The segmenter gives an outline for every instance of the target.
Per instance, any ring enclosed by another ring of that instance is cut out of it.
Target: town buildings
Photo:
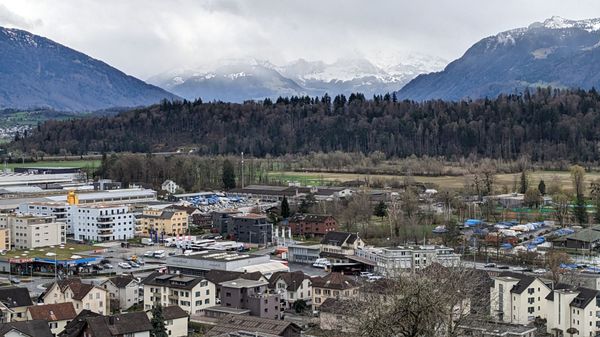
[[[78,205],[70,209],[69,216],[73,230],[75,239],[98,242],[130,239],[134,237],[136,222],[134,215],[129,212],[129,206],[104,204],[92,204],[88,205]]]
[[[41,320],[46,321],[51,330],[52,334],[56,336],[65,329],[66,325],[77,316],[72,302],[65,302],[63,303],[49,304],[39,305],[35,305],[28,307],[26,312],[27,320]]]
[[[74,278],[54,282],[47,290],[42,297],[43,304],[50,304],[72,302],[75,310],[78,314],[84,310],[88,310],[98,314],[103,315],[110,313],[109,308],[109,295],[106,289],[86,283],[82,283],[80,279]]]
[[[296,244],[288,245],[288,261],[294,263],[311,264],[315,262],[320,256],[321,248],[321,244],[305,244],[300,243]]]
[[[294,214],[288,221],[290,227],[293,235],[298,235],[314,237],[315,236],[323,236],[332,231],[337,231],[338,227],[338,223],[334,217],[330,215],[312,214]]]
[[[264,318],[279,319],[282,311],[280,302],[281,298],[278,294],[270,292],[268,287],[269,282],[261,280],[252,280],[241,278],[220,283],[220,305],[227,308],[244,309],[250,310],[250,315]]]
[[[180,307],[176,305],[165,307],[162,308],[162,313],[165,324],[166,332],[168,336],[173,337],[183,337],[188,336],[188,326],[189,314]],[[152,320],[152,310],[148,310],[147,313],[149,319]]]
[[[266,245],[272,241],[273,225],[267,221],[267,216],[260,214],[249,213],[247,214],[240,214],[232,216],[233,222],[233,232],[232,234],[236,240],[240,242],[260,244]]]
[[[291,309],[296,301],[301,300],[305,302],[309,306],[312,302],[312,283],[310,277],[309,277],[301,271],[297,271],[293,272],[277,272],[272,275],[269,280],[269,288],[274,292],[280,295],[283,309]]]
[[[163,182],[161,186],[161,190],[166,191],[171,194],[175,194],[179,189],[179,186],[173,181],[169,179]]]
[[[313,296],[312,297],[312,303],[314,308],[318,308],[327,298],[342,299],[348,299],[357,295],[360,285],[354,278],[336,272],[332,272],[323,277],[317,277],[311,278]]]
[[[169,274],[153,273],[142,281],[144,288],[144,310],[151,310],[155,305],[159,304],[164,307],[176,305],[180,307],[189,314],[198,314],[204,309],[216,304],[216,291],[215,284],[201,277],[184,276],[183,274]]]
[[[13,214],[2,214],[0,217],[0,228],[9,230],[4,232],[4,240],[2,241],[6,246],[6,234],[10,233],[11,246],[18,249],[31,249],[39,247],[44,247],[54,245],[60,245],[66,243],[66,225],[60,222],[56,222],[54,216],[40,216]]]
[[[143,299],[139,293],[140,284],[137,279],[131,275],[121,275],[110,278],[99,285],[108,291],[112,309],[118,308],[122,310],[126,310],[132,306],[140,303]]]
[[[0,322],[7,323],[5,322],[25,321],[27,308],[33,304],[31,298],[27,289],[18,287],[4,287],[0,289]]]
[[[408,271],[413,271],[425,268],[434,263],[447,267],[459,266],[460,262],[460,255],[455,253],[453,249],[448,247],[431,245],[422,245],[418,246],[404,246],[380,248],[368,247],[362,247],[355,250],[354,260],[373,266],[373,270],[377,273],[387,276],[391,276]]]
[[[141,229],[141,235],[146,236],[151,234],[149,233],[157,233],[171,236],[175,236],[187,234],[188,228],[188,215],[186,211],[169,208],[160,210],[152,209],[144,210],[142,214],[138,217],[139,225]]]
[[[359,237],[357,233],[330,231],[325,235],[321,241],[320,257],[326,258],[333,263],[343,263],[349,261],[348,257],[354,255],[356,250],[365,246],[364,241]]]
[[[227,315],[219,320],[206,334],[207,337],[247,337],[254,336],[277,337],[299,337],[302,335],[300,327],[294,323],[282,320],[269,319],[252,316],[240,315]]]

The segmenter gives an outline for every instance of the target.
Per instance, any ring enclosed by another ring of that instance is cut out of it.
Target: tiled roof
[[[33,305],[29,292],[27,288],[15,287],[6,287],[4,288],[0,288],[0,302],[9,308],[28,306]]]
[[[333,272],[323,277],[317,277],[311,278],[311,280],[313,287],[335,289],[340,290],[344,290],[354,288],[359,286],[358,282],[351,278],[340,273]]]
[[[87,323],[94,336],[100,336],[104,337],[115,336],[119,336],[127,334],[132,334],[138,332],[150,331],[153,328],[145,312],[133,312],[131,313],[121,314],[109,316],[102,316],[87,318]]]
[[[242,331],[248,331],[260,333],[272,334],[278,336],[283,336],[289,328],[299,332],[300,328],[294,323],[281,320],[274,320],[251,316],[246,316],[230,315],[220,319],[213,328],[207,332],[206,336],[211,337],[222,335],[228,333]]]
[[[40,305],[32,306],[28,308],[29,313],[34,320],[36,319],[50,321],[57,321],[70,320],[74,319],[77,315],[73,306],[73,302],[64,302],[66,303],[61,303]]]
[[[258,281],[264,276],[259,272],[255,272],[249,273],[229,271],[211,270],[206,273],[204,277],[211,282],[215,284],[219,284],[223,282],[230,281],[240,278]]]
[[[345,243],[352,244],[358,237],[356,234],[347,232],[330,231],[325,235],[321,241],[321,244],[333,245],[337,246],[341,246]]]
[[[59,337],[77,337],[81,336],[84,330],[87,325],[87,319],[93,317],[102,316],[99,314],[86,309],[84,309],[71,321],[66,325],[64,330],[59,334]]]
[[[15,330],[19,331],[22,335],[32,337],[54,337],[47,322],[43,320],[32,320],[28,321],[15,322],[0,324],[0,336],[6,336],[10,331]]]
[[[137,280],[131,275],[123,275],[119,276],[113,277],[109,279],[117,288],[124,288],[128,286],[132,281]]]
[[[511,293],[521,294],[524,291],[534,282],[536,278],[531,276],[526,275],[521,273],[507,272],[503,272],[498,276],[503,277],[510,277],[515,278],[519,280],[517,284],[515,284],[511,290]]]
[[[310,277],[305,274],[301,271],[290,272],[286,272],[280,271],[281,272],[276,272],[272,274],[269,280],[269,288],[274,289],[276,288],[276,283],[280,278],[285,282],[287,286],[286,290],[291,291],[296,291],[302,284],[305,279],[310,279]]]
[[[73,293],[73,298],[77,300],[82,300],[94,287],[93,285],[81,282],[81,279],[77,278],[73,278],[71,279],[67,279],[58,281],[58,285],[63,293],[69,287]]]
[[[163,316],[165,320],[168,320],[180,318],[187,317],[189,316],[187,312],[177,305],[172,305],[174,306],[170,306],[164,307],[162,308],[163,312]]]

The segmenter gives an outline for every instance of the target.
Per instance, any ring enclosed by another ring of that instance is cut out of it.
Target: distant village
[[[139,185],[127,186],[104,178],[88,182],[78,169],[63,167],[24,167],[0,174],[0,284],[1,332],[22,336],[149,336],[160,328],[170,336],[330,336],[342,331],[350,333],[360,328],[360,321],[347,310],[355,304],[366,308],[368,295],[382,297],[394,279],[444,278],[454,270],[468,269],[478,273],[482,292],[466,293],[457,304],[448,304],[450,311],[469,314],[452,316],[443,329],[455,328],[458,336],[537,336],[542,332],[552,335],[595,336],[600,326],[600,270],[589,262],[600,240],[600,227],[562,226],[553,220],[529,221],[526,216],[514,221],[515,210],[525,207],[526,195],[517,193],[494,195],[468,201],[469,211],[460,223],[436,227],[422,239],[401,244],[373,245],[359,232],[348,232],[333,214],[300,212],[303,202],[323,203],[350,198],[357,193],[366,193],[375,215],[386,218],[403,191],[383,188],[360,191],[360,187],[340,187],[250,185],[222,191],[183,192],[175,180],[165,180],[158,191]],[[450,207],[436,200],[437,189],[422,187],[418,193],[418,207],[445,215]],[[491,200],[512,220],[492,222],[482,220],[482,203]],[[551,197],[540,197],[540,205],[553,205]],[[474,303],[477,297],[487,299],[484,305]]]

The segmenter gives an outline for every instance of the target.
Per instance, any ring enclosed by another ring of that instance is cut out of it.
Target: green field
[[[86,160],[74,160],[52,161],[43,161],[19,163],[8,163],[7,166],[8,168],[25,167],[58,167],[81,168],[85,168],[89,167],[92,168],[96,168],[100,166],[101,162],[100,160],[92,159]]]

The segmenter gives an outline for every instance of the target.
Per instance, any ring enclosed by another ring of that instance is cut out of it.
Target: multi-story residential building
[[[373,266],[374,271],[385,276],[393,276],[400,272],[413,271],[427,267],[434,263],[440,264],[446,267],[458,266],[460,263],[460,255],[455,253],[453,249],[443,246],[426,245],[424,246],[403,246],[382,248],[364,247],[355,250],[355,255],[353,259]]]
[[[134,237],[136,221],[133,214],[129,212],[128,206],[122,206],[103,204],[92,204],[90,205],[80,205],[72,206],[69,212],[69,217],[73,226],[74,238],[78,240],[96,241],[98,242],[116,240],[126,240]]]
[[[27,214],[41,216],[53,216],[57,222],[62,222],[67,224],[67,234],[73,234],[72,226],[68,218],[69,210],[71,206],[65,202],[27,202],[19,205],[17,212],[21,214]]]
[[[159,233],[170,236],[183,235],[187,233],[188,229],[188,215],[186,211],[173,209],[169,208],[170,209],[150,209],[144,210],[142,214],[138,218],[141,231],[141,235],[148,235],[151,233]]]
[[[106,289],[86,283],[82,283],[80,279],[72,278],[54,282],[47,290],[42,299],[44,304],[72,302],[76,312],[79,314],[82,310],[89,310],[95,313],[102,315],[109,313],[109,295]]]
[[[56,222],[54,216],[37,216],[22,214],[5,214],[0,216],[0,228],[5,229],[9,229],[10,235],[11,246],[18,249],[33,249],[33,248],[64,244],[66,241],[66,225],[60,222]]]
[[[237,241],[242,242],[260,244],[266,244],[272,241],[272,236],[273,228],[272,224],[268,222],[266,216],[259,214],[249,213],[247,214],[239,214],[233,216],[233,235]]]
[[[216,293],[215,284],[201,277],[192,277],[181,274],[169,274],[153,273],[141,282],[144,287],[144,310],[151,310],[157,303],[164,307],[174,305],[178,305],[189,314],[197,314],[205,308],[216,305]]]
[[[313,307],[318,308],[327,298],[344,299],[352,298],[358,294],[359,287],[359,283],[352,278],[337,272],[332,272],[323,277],[317,277],[311,278],[313,298],[312,301]]]
[[[551,292],[551,284],[543,282],[541,279],[523,274],[511,272],[504,272],[492,278],[494,282],[490,292],[490,313],[496,320],[507,323],[518,324],[528,324],[534,321],[536,317],[547,318],[547,312],[546,308],[547,302],[546,298]]]
[[[175,305],[173,306],[163,307],[162,310],[166,331],[168,336],[175,337],[183,337],[188,336],[188,326],[189,314],[179,307],[179,306]],[[147,313],[149,319],[152,320],[152,312],[150,309]]]
[[[325,235],[321,241],[321,249],[320,256],[328,259],[333,263],[339,263],[348,262],[348,257],[354,255],[356,250],[365,246],[364,241],[355,233],[331,231]]]
[[[24,321],[27,319],[26,314],[27,308],[33,304],[27,288],[13,287],[4,287],[0,289],[0,322],[5,323],[19,321]]]
[[[11,238],[10,229],[8,228],[0,228],[0,251],[9,251],[12,247],[11,242]]]
[[[139,295],[139,288],[140,284],[137,279],[130,275],[122,275],[120,276],[112,277],[100,284],[100,286],[108,291],[111,303],[111,308],[115,309],[117,307],[123,310],[126,310],[132,306],[138,304],[142,299]],[[112,304],[118,305],[115,308]]]
[[[226,209],[222,210],[216,211],[212,213],[212,227],[218,231],[221,235],[227,238],[234,235],[233,216],[240,214],[240,211],[232,209]]]
[[[573,287],[562,284],[558,284],[550,294],[546,298],[547,302],[546,306],[547,332],[553,336],[579,336],[584,337],[600,335],[600,291],[592,289],[580,287]]]
[[[323,236],[332,231],[336,231],[338,228],[338,224],[335,218],[331,215],[311,214],[303,214],[299,213],[291,217],[288,221],[293,235],[301,235],[314,237],[315,236]]]
[[[291,309],[296,301],[301,300],[308,304],[312,303],[312,284],[310,278],[301,271],[296,271],[294,272],[277,272],[272,275],[269,280],[269,288],[281,296],[281,301],[283,309]]]
[[[77,314],[71,302],[67,302],[63,303],[37,305],[29,307],[26,312],[27,320],[43,320],[47,322],[52,332],[52,334],[56,336],[63,331],[68,322],[69,322],[75,318]]]
[[[229,308],[242,309],[246,309],[250,310],[250,315],[264,318],[277,319],[281,318],[281,298],[279,294],[271,293],[268,288],[269,282],[261,280],[251,280],[241,278],[230,281],[220,282],[220,296],[221,306]]]

